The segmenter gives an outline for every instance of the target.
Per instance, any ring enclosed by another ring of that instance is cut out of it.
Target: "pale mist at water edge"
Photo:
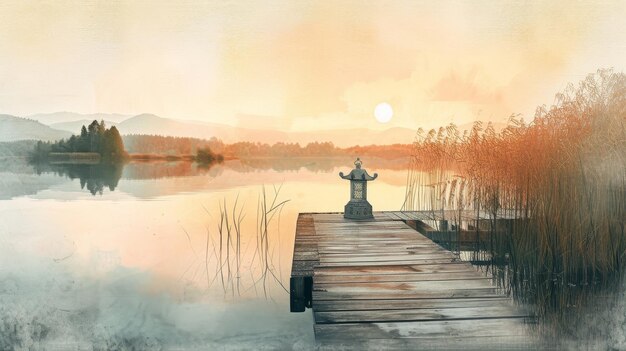
[[[241,349],[310,349],[314,347],[313,320],[310,309],[303,313],[289,313],[288,287],[297,212],[341,211],[348,198],[348,182],[338,178],[338,171],[350,171],[352,160],[309,160],[273,163],[267,160],[229,162],[209,168],[201,168],[189,163],[132,163],[117,172],[98,173],[91,169],[36,169],[23,163],[0,170],[0,349],[88,349],[103,350],[125,348],[165,350]],[[595,291],[572,285],[566,292],[582,297],[585,302],[562,311],[566,319],[544,320],[536,328],[540,335],[570,349],[623,349],[626,344],[625,286]],[[368,197],[375,210],[398,210],[404,200],[406,173],[402,161],[365,161],[364,167],[380,176],[368,186]],[[268,208],[289,200],[276,208],[265,235],[259,229],[258,214],[264,190]],[[224,206],[229,214],[230,240],[224,223],[220,241],[219,226]],[[239,236],[233,224],[241,217]]]
[[[289,314],[288,286],[297,212],[316,211],[341,211],[348,198],[348,182],[339,179],[337,172],[350,170],[350,160],[344,166],[312,160],[303,165],[251,166],[235,161],[203,170],[185,163],[131,164],[126,166],[118,179],[105,179],[77,170],[36,173],[25,165],[3,172],[0,190],[0,286],[0,347],[64,349],[70,348],[103,349],[134,347],[141,349],[229,349],[252,348],[281,349],[310,349],[314,344],[311,313]],[[380,177],[370,188],[370,200],[377,210],[398,209],[402,203],[406,173],[401,169],[378,169],[370,164],[369,169],[380,172]],[[266,238],[258,232],[257,213],[264,188],[268,206],[278,193],[276,204],[290,200],[275,211]],[[227,240],[224,226],[221,252],[219,235],[220,207],[242,215],[239,242],[231,224],[231,238]]]

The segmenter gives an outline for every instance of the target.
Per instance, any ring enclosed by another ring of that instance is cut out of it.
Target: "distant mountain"
[[[68,112],[62,111],[64,112],[44,113],[31,115],[27,117],[48,125],[67,122],[73,122],[81,120],[89,120],[90,122],[94,120],[103,120],[118,123],[133,116],[129,115],[110,113],[80,114],[81,113]]]
[[[65,131],[54,129],[35,120],[8,115],[0,115],[0,142],[23,140],[32,140],[53,141],[69,137],[73,134]]]
[[[107,126],[116,126],[122,135],[156,135],[186,137],[205,139],[216,137],[226,143],[232,143],[244,141],[273,144],[278,142],[293,143],[299,143],[303,146],[312,142],[331,142],[339,147],[348,147],[357,145],[388,144],[402,143],[408,144],[413,142],[416,134],[416,130],[400,127],[396,127],[381,131],[362,128],[348,129],[336,129],[301,132],[287,132],[278,130],[242,128],[223,124],[165,118],[152,114],[142,114],[134,116],[101,113],[93,114],[82,114],[70,112],[57,112],[55,113],[31,115],[28,119],[5,115],[0,115],[0,141],[9,141],[27,139],[55,140],[68,137],[72,134],[78,134],[82,125],[87,125],[94,120],[104,120]],[[462,124],[457,126],[460,131],[471,130],[474,122]],[[499,122],[491,122],[497,132],[505,128],[507,124]],[[483,122],[483,128],[487,127],[487,122]]]
[[[347,129],[325,130],[306,132],[299,132],[289,133],[289,138],[291,142],[298,142],[301,144],[305,144],[317,141],[319,142],[332,141],[336,146],[345,147],[358,145],[362,146],[376,144],[393,144],[398,143],[409,144],[413,142],[417,131],[407,128],[395,127],[381,131],[377,131],[363,128],[357,129]]]
[[[256,130],[235,127],[222,124],[201,122],[197,121],[184,121],[161,117],[151,114],[141,114],[128,119],[118,124],[117,127],[121,134],[147,134],[176,136],[209,139],[212,137],[218,138],[227,143],[242,141],[249,141],[273,143],[277,141],[285,141],[288,135],[282,131]]]
[[[416,131],[406,128],[393,128],[382,131],[375,131],[367,129],[351,129],[325,130],[306,132],[291,132],[249,129],[220,124],[177,120],[161,117],[151,114],[143,114],[127,119],[116,126],[122,135],[134,134],[146,134],[190,137],[208,139],[215,137],[227,143],[231,143],[243,141],[267,143],[286,142],[305,144],[313,142],[332,142],[337,146],[344,147],[358,145],[412,143]]]
[[[308,132],[289,132],[265,129],[253,129],[231,126],[223,124],[181,120],[161,117],[153,114],[142,114],[127,118],[123,115],[113,114],[101,114],[85,115],[68,112],[57,112],[59,113],[35,115],[31,118],[37,118],[43,123],[43,121],[64,119],[64,122],[49,122],[50,126],[56,129],[78,133],[81,127],[90,123],[93,119],[99,120],[104,119],[106,125],[111,126],[115,125],[123,136],[133,134],[174,136],[207,139],[215,137],[227,143],[246,141],[273,144],[277,142],[296,143],[303,145],[313,142],[333,142],[336,146],[345,147],[360,145],[406,143],[412,143],[416,132],[412,129],[396,127],[381,131],[377,131],[363,128],[313,131]],[[76,117],[72,120],[66,119]]]
[[[79,120],[66,122],[53,123],[49,125],[51,127],[55,129],[66,131],[75,134],[79,133],[83,125],[87,127],[91,123],[92,123],[94,119],[88,120],[90,119],[83,119]],[[104,120],[106,126],[109,127],[118,125],[118,123],[106,120]]]

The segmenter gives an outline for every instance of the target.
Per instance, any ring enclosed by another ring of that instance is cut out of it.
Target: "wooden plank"
[[[316,260],[305,261],[295,260],[292,263],[292,268],[291,277],[298,277],[307,276],[312,277],[314,274],[314,267],[318,266],[319,262]]]
[[[326,234],[324,233],[340,230],[344,231],[347,233],[353,232],[384,231],[394,231],[405,232],[410,233],[411,228],[406,226],[403,222],[391,222],[391,224],[384,223],[380,223],[375,225],[366,225],[356,226],[352,224],[333,225],[331,226],[318,224],[315,231],[319,234]],[[415,235],[415,237],[419,237],[419,235]]]
[[[425,219],[429,217],[423,212],[407,211],[406,211],[398,211],[394,212],[394,215],[403,220],[410,220]]]
[[[386,250],[379,249],[361,250],[353,250],[351,251],[347,250],[339,251],[335,250],[331,251],[321,250],[322,256],[326,258],[355,258],[378,257],[402,257],[406,258],[413,257],[418,257],[422,258],[429,257],[433,255],[444,255],[447,257],[457,257],[449,251],[446,251],[440,248],[427,247],[422,250],[413,250],[397,248],[393,248]],[[318,251],[313,254],[318,254]]]
[[[415,230],[409,229],[387,231],[382,229],[374,228],[371,230],[345,230],[339,229],[326,232],[322,231],[318,231],[315,238],[319,241],[328,241],[332,242],[336,239],[350,239],[355,240],[362,239],[385,238],[401,238],[409,241],[410,242],[414,241],[419,242],[427,242],[428,238],[420,236]]]
[[[424,281],[447,280],[485,280],[489,281],[493,279],[485,276],[479,276],[469,275],[466,271],[460,272],[428,273],[398,274],[358,275],[360,274],[350,275],[321,275],[315,274],[314,279],[314,284],[333,283],[362,283],[366,282],[370,283],[379,282],[407,282]]]
[[[373,253],[379,253],[383,254],[388,253],[396,253],[400,254],[409,253],[418,253],[422,250],[432,250],[435,252],[439,251],[448,252],[441,248],[427,247],[429,246],[419,247],[406,247],[406,245],[379,245],[369,244],[367,245],[360,245],[340,247],[336,246],[332,247],[324,247],[318,248],[318,253],[324,255],[339,255],[343,254],[352,255],[363,255]]]
[[[400,211],[401,212],[397,212],[397,214],[403,221],[407,221],[412,219],[412,217],[408,214],[404,212]]]
[[[377,245],[374,243],[365,244],[358,243],[351,245],[345,245],[342,247],[335,246],[331,248],[327,247],[321,247],[314,251],[324,253],[324,255],[350,255],[354,256],[367,254],[368,251],[372,252],[389,253],[397,253],[415,255],[430,253],[445,253],[456,257],[456,254],[439,246],[431,244],[432,245],[422,244],[417,246],[398,243],[395,245]]]
[[[296,237],[294,241],[294,249],[290,282],[290,308],[291,312],[304,312],[306,307],[311,307],[312,293],[312,277],[314,273],[314,267],[319,265],[319,255],[317,248],[315,237],[315,229],[313,216],[309,214],[299,214],[296,225]]]
[[[450,253],[453,253],[431,242],[432,243],[430,247],[418,245],[426,243],[414,242],[407,242],[407,240],[392,238],[387,239],[381,238],[377,238],[375,239],[362,239],[348,240],[344,239],[338,240],[333,244],[333,247],[338,249],[349,250],[353,253],[358,253],[359,250],[376,249],[400,249],[404,251],[414,249],[425,250],[426,248],[440,250]],[[326,249],[330,247],[325,245],[321,245],[317,251]]]
[[[400,264],[412,266],[412,265],[427,264],[435,264],[456,263],[455,259],[447,258],[429,258],[425,259],[399,260],[386,261],[370,262],[365,261],[345,262],[320,262],[319,267],[345,267],[362,266],[366,265],[375,266],[379,265],[382,266],[386,266],[392,264]]]
[[[368,243],[381,242],[379,243],[394,242],[407,244],[416,243],[414,244],[427,243],[428,238],[420,239],[410,237],[416,234],[416,232],[407,235],[388,233],[372,235],[368,235],[361,233],[349,234],[345,233],[341,235],[325,235],[321,234],[317,236],[317,240],[322,243],[329,242],[342,244],[353,243]]]
[[[407,241],[408,242],[427,242],[428,238],[414,231],[404,230],[390,231],[386,231],[379,229],[374,229],[370,231],[359,231],[355,230],[351,231],[345,230],[338,230],[327,232],[318,232],[316,238],[319,243],[334,243],[335,240],[341,240],[345,241],[349,239],[351,240],[372,239],[382,239],[399,238]]]
[[[425,245],[423,246],[413,246],[407,247],[407,245],[384,245],[386,246],[372,244],[362,245],[357,244],[352,246],[347,245],[342,247],[337,246],[329,247],[322,247],[318,248],[317,252],[324,255],[339,255],[343,254],[348,255],[361,255],[373,253],[388,254],[388,253],[403,254],[418,254],[423,251],[442,252],[451,253],[440,247],[434,247]]]
[[[377,247],[376,244],[368,247],[358,246],[352,249],[346,248],[335,248],[331,249],[323,248],[318,249],[318,253],[325,256],[339,256],[343,255],[350,256],[363,256],[379,254],[380,255],[419,255],[420,250],[430,251],[434,253],[441,252],[451,253],[440,248],[425,247],[421,248],[414,248],[409,249],[404,246],[395,246]]]
[[[332,228],[353,229],[359,228],[364,229],[382,228],[387,227],[397,229],[401,229],[403,222],[399,221],[387,221],[385,222],[381,221],[376,222],[364,222],[360,223],[342,222],[316,222],[316,224],[320,229],[325,230]]]
[[[364,248],[358,247],[352,250],[327,250],[323,249],[316,252],[317,253],[321,252],[324,257],[344,257],[348,258],[353,257],[363,257],[380,255],[393,256],[420,256],[422,257],[435,254],[439,255],[443,254],[450,257],[458,257],[454,254],[439,247],[425,247],[417,249],[411,249],[401,246],[400,247],[396,247],[374,248],[376,247]]]
[[[388,222],[356,223],[316,223],[317,228],[323,231],[330,229],[352,229],[356,230],[361,229],[361,230],[374,229],[382,229],[386,228],[400,230],[406,228],[402,226],[406,224],[400,221],[390,221]]]
[[[381,256],[379,255],[354,255],[350,256],[346,255],[322,255],[320,258],[320,264],[323,265],[327,263],[344,263],[348,264],[359,263],[371,263],[388,262],[401,261],[406,263],[419,262],[428,259],[432,260],[437,259],[443,259],[449,261],[454,260],[455,256],[453,254],[442,252],[443,253],[436,252],[428,253],[418,255],[414,254],[390,255]]]
[[[496,288],[487,281],[482,279],[478,280],[474,279],[464,279],[462,280],[440,280],[418,281],[386,282],[336,282],[322,283],[315,280],[315,291],[321,291],[333,293],[370,293],[374,294],[380,292],[386,292],[390,291],[397,292],[416,292],[435,290],[451,290],[460,288],[467,289],[479,289]]]
[[[319,259],[319,255],[317,252],[311,251],[296,251],[298,250],[294,251],[295,255],[297,255],[297,260],[295,261],[318,261]]]
[[[327,222],[332,223],[357,223],[362,222],[366,223],[377,222],[387,222],[391,220],[388,215],[376,212],[373,214],[374,218],[372,219],[364,220],[358,221],[360,220],[351,220],[343,218],[343,213],[334,213],[322,214],[316,213],[314,215],[316,222],[323,223]]]
[[[412,291],[382,291],[374,292],[370,291],[358,292],[353,292],[343,291],[337,292],[321,291],[314,287],[313,295],[313,301],[330,300],[345,300],[349,299],[356,300],[400,299],[405,298],[459,298],[463,297],[474,298],[472,297],[480,298],[497,296],[495,288],[463,289],[465,288],[448,289],[434,290]]]
[[[397,237],[412,240],[427,240],[427,238],[422,238],[415,230],[404,228],[392,229],[394,230],[388,229],[372,227],[373,228],[333,228],[316,231],[316,236],[318,239],[325,240],[339,238],[351,238],[356,239],[360,238],[385,237]]]
[[[393,219],[389,217],[386,211],[377,211],[373,213],[373,214],[376,219],[383,220],[391,220]]]
[[[316,226],[321,229],[328,228],[359,228],[363,229],[374,228],[382,228],[387,227],[389,228],[400,229],[404,223],[400,221],[390,221],[384,222],[380,221],[376,222],[363,222],[359,223],[351,222],[320,222],[316,220]]]
[[[461,350],[467,350],[484,351],[495,350],[499,351],[506,350],[554,350],[559,349],[554,345],[550,345],[538,342],[536,338],[525,336],[483,336],[477,337],[472,337],[423,338],[363,339],[342,338],[342,339],[323,339],[317,340],[321,350],[435,350],[439,351],[452,350],[456,351]]]
[[[397,211],[393,211],[395,212],[388,212],[387,214],[389,218],[398,221],[402,221],[402,218],[398,215]]]
[[[390,235],[387,237],[374,237],[364,237],[366,236],[349,238],[347,237],[327,238],[323,238],[319,237],[318,240],[331,241],[335,244],[344,244],[342,245],[351,244],[355,245],[376,244],[374,245],[382,244],[396,244],[409,245],[414,244],[425,243],[425,241],[415,240],[410,240],[400,236]]]
[[[526,336],[526,331],[523,323],[516,319],[502,318],[504,319],[486,319],[438,321],[404,322],[359,323],[325,324],[315,324],[316,337],[327,339],[340,339],[348,335],[355,340],[361,339],[402,338],[447,338],[460,336],[465,337],[481,337]]]
[[[479,307],[443,308],[421,309],[389,310],[342,311],[315,311],[314,315],[316,323],[320,324],[327,323],[364,323],[387,322],[410,321],[426,321],[451,320],[505,318],[526,318],[530,317],[530,313],[508,306],[483,306]]]
[[[368,227],[330,227],[328,228],[316,228],[316,235],[321,237],[324,236],[340,236],[342,237],[347,236],[350,234],[355,234],[359,233],[363,235],[369,234],[380,233],[390,234],[394,233],[405,234],[409,237],[419,239],[421,236],[412,229],[408,227],[404,228],[400,228]]]
[[[437,308],[461,308],[466,307],[503,306],[511,306],[512,302],[510,298],[499,296],[493,296],[485,298],[447,298],[421,299],[417,298],[409,299],[395,299],[363,300],[325,301],[314,301],[314,308],[316,312],[327,311],[353,311],[376,310],[398,310],[422,308],[422,309]]]
[[[408,265],[404,264],[358,265],[351,265],[320,266],[316,267],[316,276],[321,275],[352,275],[356,274],[360,275],[371,274],[391,274],[414,273],[439,272],[456,271],[469,271],[473,269],[470,263],[459,261],[453,262],[424,262],[420,264],[416,264]]]

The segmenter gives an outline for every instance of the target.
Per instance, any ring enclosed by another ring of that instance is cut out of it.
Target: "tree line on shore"
[[[80,135],[73,135],[69,138],[53,142],[36,141],[34,149],[30,154],[31,160],[35,162],[43,162],[48,161],[52,154],[88,153],[99,155],[102,163],[117,163],[127,160],[130,156],[125,146],[124,139],[115,126],[107,128],[103,120],[99,122],[95,120],[87,126],[82,125]],[[173,156],[189,155],[192,151],[196,154],[191,158],[200,163],[206,164],[223,161],[223,156],[219,153],[214,152],[215,147],[219,148],[221,142],[214,138],[208,141],[200,139],[152,136],[137,136],[133,135],[128,138],[135,152],[142,147],[144,152],[141,158],[149,159],[157,153]]]
[[[95,119],[89,126],[82,126],[80,135],[73,135],[69,138],[60,140],[53,143],[38,141],[31,156],[34,161],[46,161],[49,157],[50,153],[96,153],[100,155],[101,159],[106,162],[117,162],[122,161],[128,157],[122,138],[116,127],[106,128],[104,121],[97,122]]]
[[[153,135],[124,135],[123,139],[128,152],[147,154],[185,155],[197,153],[199,149],[210,149],[213,153],[223,155],[228,158],[280,157],[316,157],[368,155],[373,157],[392,158],[410,157],[412,150],[412,144],[353,146],[345,148],[336,147],[332,142],[314,142],[303,145],[299,143],[291,143],[279,142],[272,144],[256,142],[239,142],[227,144],[214,137],[207,139]]]
[[[224,159],[265,157],[272,158],[358,156],[365,156],[391,159],[410,158],[414,150],[414,144],[369,145],[344,147],[337,147],[331,142],[313,142],[303,145],[299,143],[279,142],[272,144],[246,141],[227,144],[215,137],[207,139],[154,135],[121,135],[116,127],[106,128],[104,122],[93,121],[88,127],[82,126],[80,135],[74,135],[69,138],[54,142],[32,141],[8,142],[0,143],[0,157],[17,157],[30,155],[34,161],[46,161],[50,153],[65,153],[88,152],[101,154],[102,159],[116,161],[124,160],[132,156],[138,159],[192,159],[205,162],[219,161]],[[452,124],[445,128],[440,128],[439,133],[434,130],[430,133],[440,134],[444,130],[456,127]]]
[[[134,155],[139,159],[183,158],[195,160],[202,163],[219,162],[225,158],[243,158],[266,157],[273,158],[352,156],[366,156],[392,159],[412,156],[412,144],[354,146],[343,148],[337,147],[331,142],[313,142],[303,145],[299,143],[279,142],[272,144],[246,141],[227,144],[215,137],[207,139],[154,135],[127,135],[121,136],[119,130],[114,126],[107,128],[103,120],[98,122],[94,120],[91,124],[82,127],[80,134],[54,142],[35,141],[34,149],[30,154],[32,160],[39,162],[48,160],[50,153],[98,153],[103,161],[116,162],[130,158],[129,154]],[[7,149],[6,154],[15,155],[11,148],[12,143],[5,143],[4,148],[0,147],[0,151]]]

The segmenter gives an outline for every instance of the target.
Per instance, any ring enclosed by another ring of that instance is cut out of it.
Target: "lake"
[[[345,158],[311,159],[280,159],[235,160],[205,168],[186,162],[131,163],[122,167],[102,169],[95,166],[59,165],[34,167],[23,162],[6,160],[0,163],[0,337],[0,348],[92,349],[103,350],[120,348],[201,350],[206,349],[311,349],[315,346],[312,313],[290,313],[288,290],[296,219],[299,212],[341,212],[349,197],[348,182],[339,178],[338,171],[349,172],[353,160]],[[561,287],[555,298],[576,296],[579,305],[566,304],[555,314],[550,314],[536,328],[539,335],[556,339],[566,348],[626,348],[626,322],[624,286],[616,283],[610,288],[571,286]],[[368,186],[368,197],[375,210],[399,210],[403,205],[408,161],[364,160],[364,168],[379,173],[379,178]],[[478,267],[494,277],[494,283],[507,287],[502,270]],[[509,288],[518,302],[528,303],[529,290]],[[461,251],[461,257],[471,261],[475,254]]]
[[[3,345],[54,349],[83,348],[107,349],[132,346],[142,349],[196,349],[229,348],[308,349],[314,346],[312,313],[290,313],[288,290],[297,212],[342,211],[349,197],[348,182],[339,178],[338,172],[352,169],[352,159],[230,161],[206,169],[187,162],[132,163],[113,171],[86,166],[33,167],[24,163],[4,163],[0,175],[0,333],[6,338]],[[363,164],[371,171],[381,175],[370,187],[369,198],[375,210],[398,210],[404,200],[405,161],[379,161]],[[258,230],[258,208],[265,203],[268,211],[275,205],[288,200],[273,211],[267,229]],[[222,222],[222,238],[219,230],[222,213],[230,217]]]

